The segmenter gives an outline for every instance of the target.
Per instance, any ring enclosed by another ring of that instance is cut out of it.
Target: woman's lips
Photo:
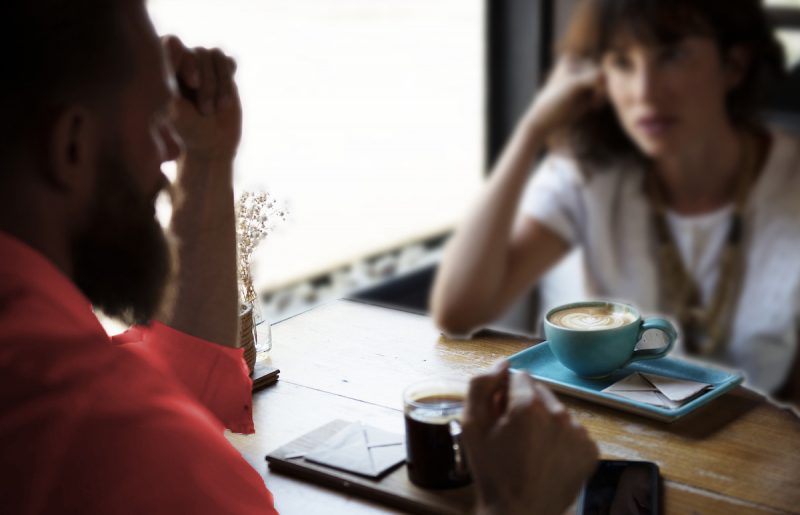
[[[637,127],[646,135],[650,137],[658,137],[662,136],[676,124],[676,119],[672,117],[656,115],[658,116],[648,116],[637,119]]]

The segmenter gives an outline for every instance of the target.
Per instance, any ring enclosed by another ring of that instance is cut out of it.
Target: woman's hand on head
[[[541,133],[547,136],[563,128],[588,110],[599,107],[605,103],[604,80],[600,68],[594,61],[574,55],[564,55],[559,58],[545,85],[536,95],[526,114],[525,122]]]

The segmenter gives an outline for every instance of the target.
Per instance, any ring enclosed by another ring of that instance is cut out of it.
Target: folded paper
[[[711,384],[645,373],[635,372],[601,391],[636,401],[670,409],[675,409],[682,406],[703,392],[711,388]]]
[[[346,426],[324,442],[305,455],[304,459],[311,462],[373,478],[378,478],[396,466],[405,461],[404,437],[356,422]]]

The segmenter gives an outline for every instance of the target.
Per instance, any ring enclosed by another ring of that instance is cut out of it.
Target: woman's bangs
[[[597,52],[600,54],[620,44],[620,40],[627,42],[634,41],[650,46],[670,45],[690,35],[709,36],[713,33],[711,27],[698,10],[692,6],[692,2],[684,0],[594,0],[598,3],[595,15],[599,28]]]

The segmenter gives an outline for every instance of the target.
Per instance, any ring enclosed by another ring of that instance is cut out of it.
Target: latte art
[[[634,314],[629,312],[616,309],[612,306],[582,306],[558,311],[550,315],[549,321],[553,324],[567,329],[589,331],[611,329],[624,326],[633,322],[636,318]]]

